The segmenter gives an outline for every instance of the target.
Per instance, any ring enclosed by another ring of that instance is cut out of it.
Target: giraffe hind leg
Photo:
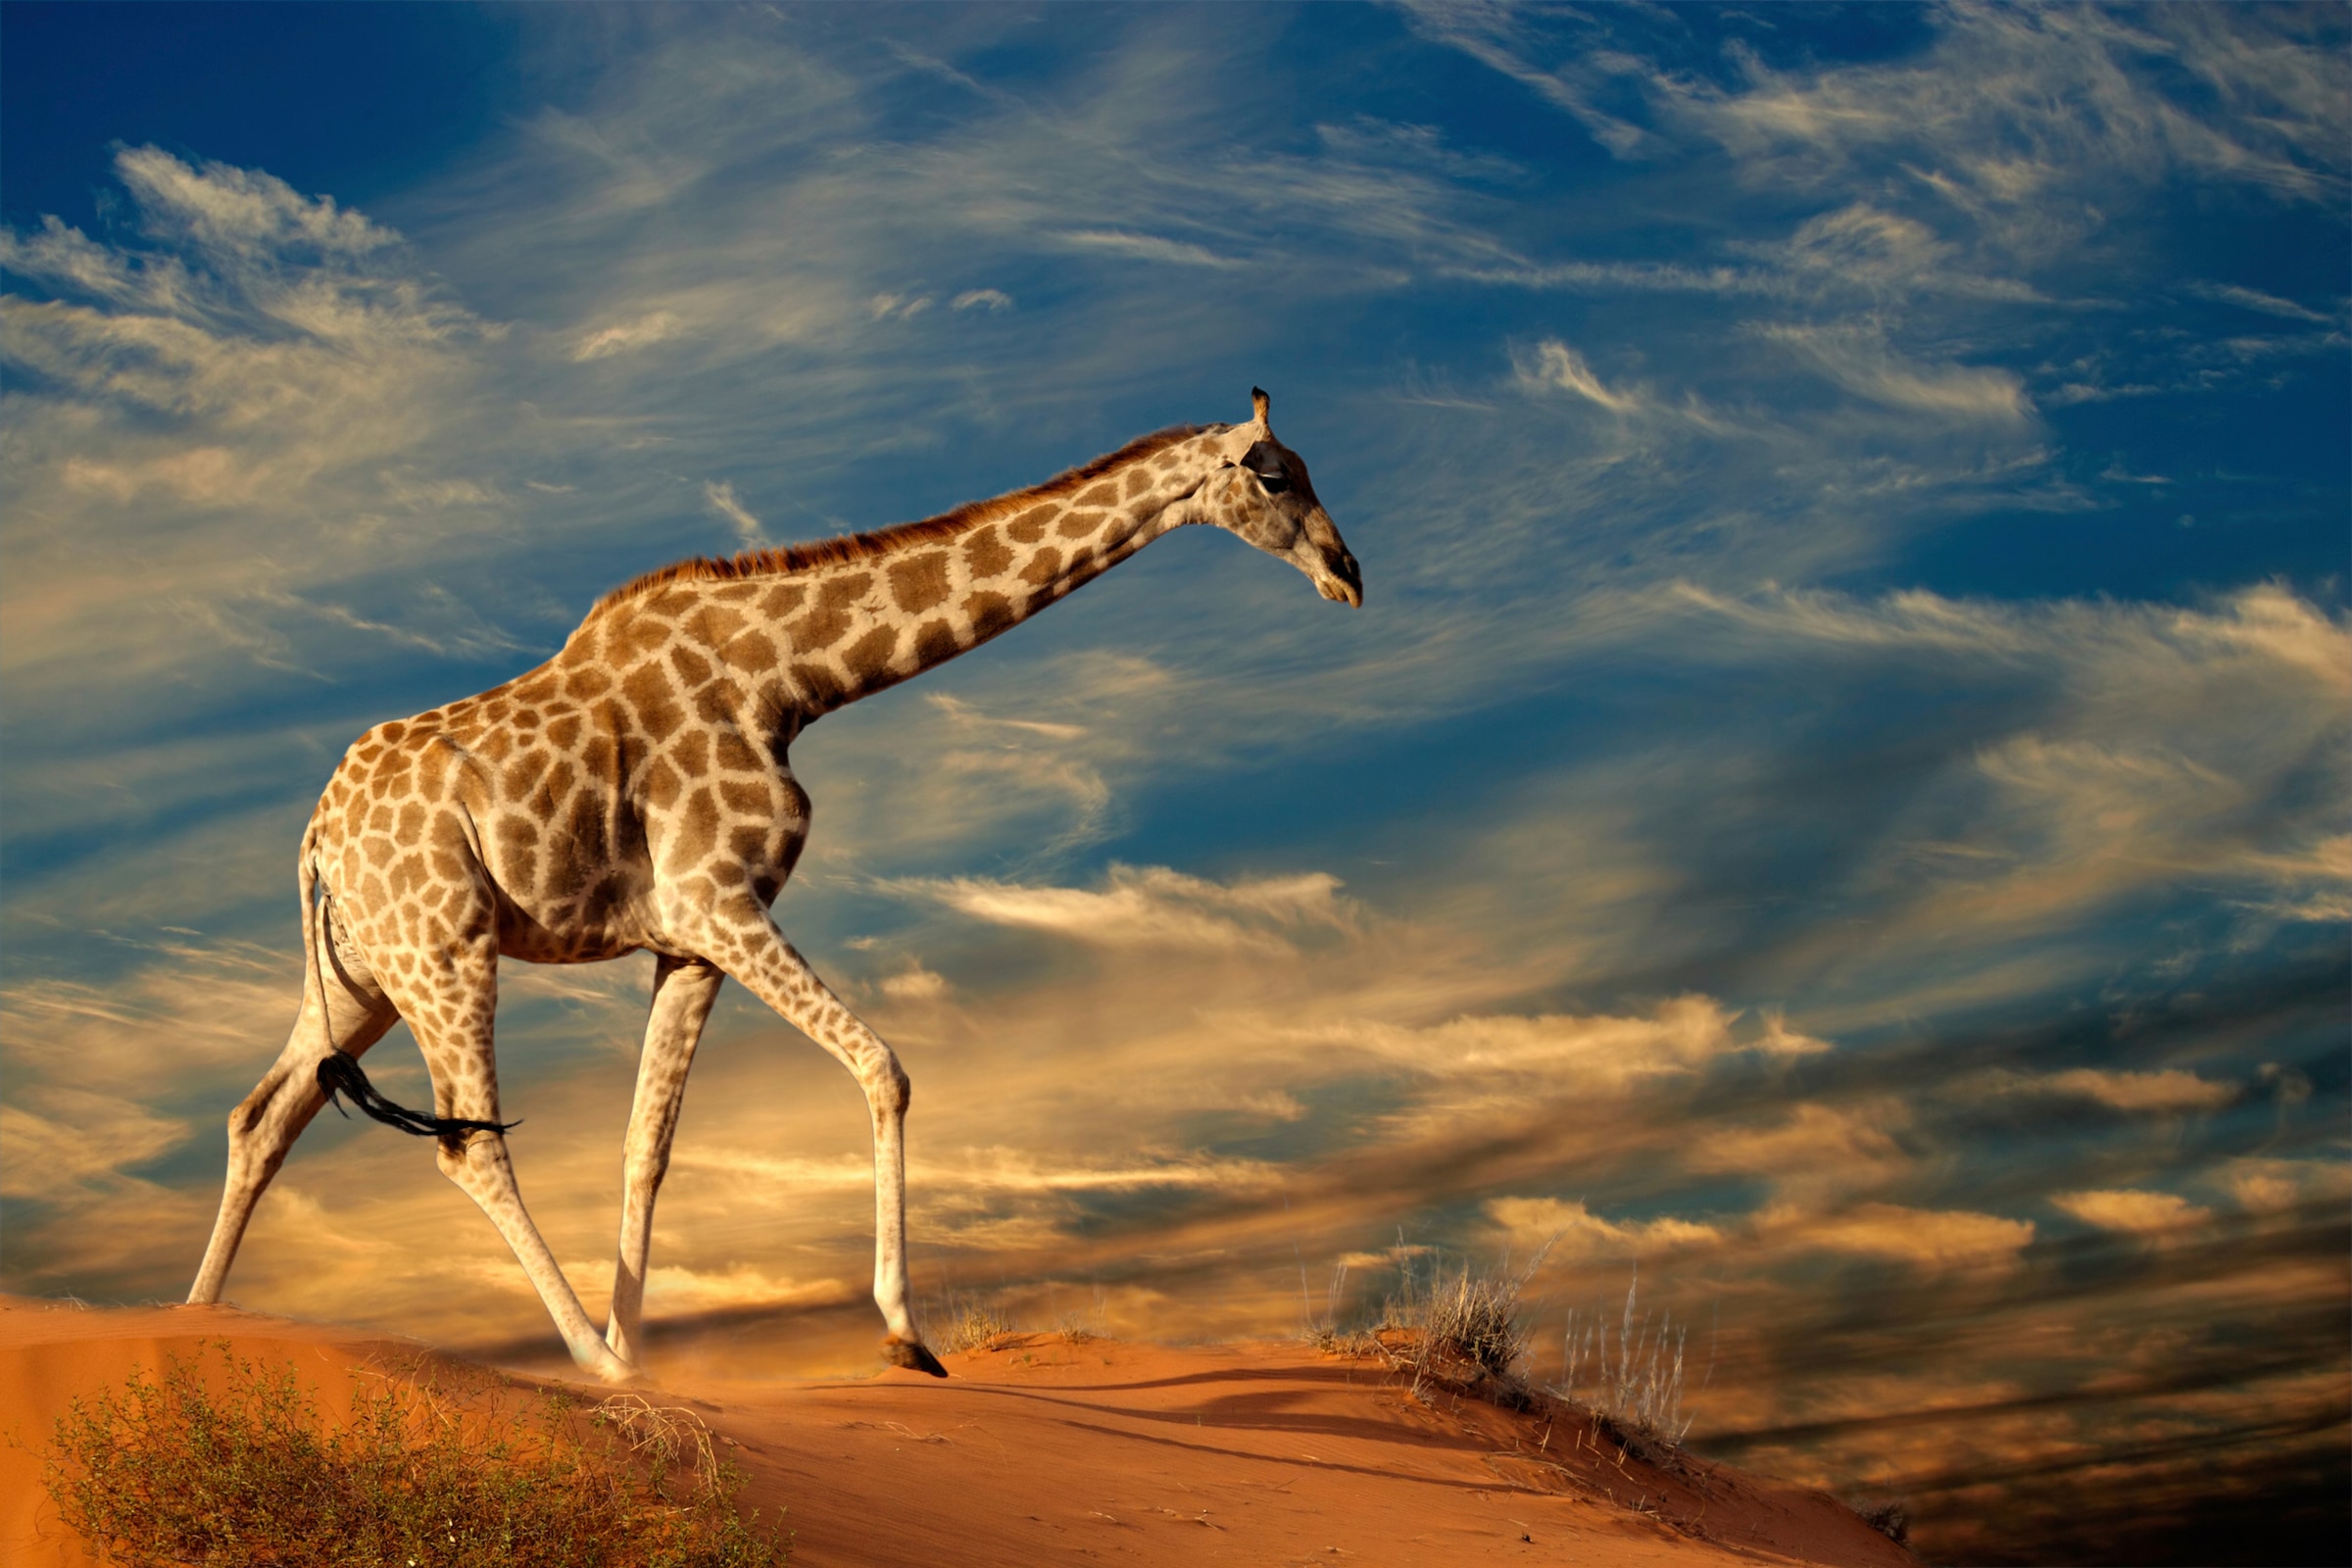
[[[612,1351],[593,1326],[566,1277],[525,1209],[503,1133],[474,1132],[440,1141],[437,1152],[440,1169],[490,1217],[535,1288],[576,1364],[607,1382],[623,1383],[637,1376],[635,1367]]]
[[[354,1061],[386,1034],[400,1016],[372,979],[339,961],[322,978],[323,996],[306,980],[304,1000],[289,1040],[270,1071],[227,1118],[228,1154],[221,1201],[208,1247],[187,1300],[199,1304],[218,1301],[258,1200],[284,1161],[294,1142],[327,1101],[316,1077],[322,1052],[330,1051]]]
[[[466,1129],[440,1135],[435,1152],[439,1169],[489,1216],[530,1280],[577,1365],[607,1382],[628,1382],[636,1370],[607,1347],[523,1204],[499,1114],[493,1033],[497,989],[495,928],[485,906],[458,911],[437,930],[427,929],[417,946],[440,960],[397,979],[394,993],[425,1057],[435,1090],[435,1124]]]

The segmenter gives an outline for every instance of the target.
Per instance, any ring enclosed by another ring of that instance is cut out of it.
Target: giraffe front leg
[[[906,1262],[904,1125],[911,1084],[891,1048],[841,1002],[774,926],[764,907],[748,897],[714,911],[706,955],[850,1069],[866,1095],[873,1133],[876,1240],[873,1295],[888,1327],[883,1353],[892,1364],[945,1377],[946,1370],[921,1341],[910,1314]]]
[[[655,1200],[667,1166],[687,1077],[701,1033],[723,983],[723,972],[706,961],[662,956],[659,961],[624,1153],[624,1195],[615,1273],[606,1344],[619,1358],[636,1365],[642,1358],[641,1320]]]

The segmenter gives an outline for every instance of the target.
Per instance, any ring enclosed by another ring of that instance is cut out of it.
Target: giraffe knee
[[[447,1178],[464,1186],[477,1167],[473,1152],[477,1138],[486,1141],[489,1135],[462,1134],[436,1139],[435,1154],[437,1166]]]
[[[227,1131],[232,1148],[249,1141],[261,1132],[289,1076],[281,1068],[275,1068],[231,1111],[227,1119]]]
[[[232,1173],[240,1172],[251,1178],[258,1163],[254,1148],[266,1108],[266,1101],[257,1106],[258,1096],[249,1098],[228,1115],[227,1122],[228,1163]]]
[[[668,1150],[647,1150],[631,1148],[624,1154],[623,1184],[628,1190],[650,1192],[659,1188],[664,1179],[669,1161]]]
[[[229,1113],[226,1123],[228,1141],[232,1152],[250,1141],[259,1128],[267,1107],[267,1097],[258,1093],[250,1096]]]
[[[226,1125],[228,1140],[232,1152],[239,1152],[263,1138],[285,1080],[283,1076],[273,1073],[241,1102],[228,1115]]]
[[[893,1054],[865,1075],[865,1088],[873,1110],[878,1116],[903,1117],[911,1102],[911,1080]]]

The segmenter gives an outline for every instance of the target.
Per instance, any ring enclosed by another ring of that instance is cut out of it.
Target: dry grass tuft
[[[950,1302],[951,1320],[941,1339],[951,1352],[997,1349],[1020,1333],[996,1303],[967,1298],[959,1304]]]
[[[1612,1347],[1609,1314],[1569,1312],[1565,1336],[1563,1379],[1555,1392],[1629,1430],[1673,1447],[1681,1444],[1694,1418],[1684,1416],[1686,1326],[1675,1324],[1668,1314],[1638,1313],[1638,1269],[1631,1279]],[[1589,1393],[1583,1381],[1589,1372],[1594,1380]]]
[[[1422,1327],[1423,1341],[1436,1355],[1469,1363],[1495,1379],[1510,1378],[1529,1350],[1529,1334],[1520,1314],[1520,1294],[1532,1270],[1516,1276],[1505,1273],[1473,1274],[1466,1264],[1448,1281],[1440,1282],[1429,1298]]]
[[[625,1393],[603,1399],[591,1407],[594,1424],[614,1434],[640,1461],[646,1464],[657,1487],[684,1459],[697,1485],[708,1493],[723,1485],[724,1467],[718,1458],[707,1424],[693,1411],[677,1406],[657,1406],[641,1395]]]
[[[1466,1261],[1448,1270],[1441,1253],[1431,1250],[1425,1259],[1400,1243],[1397,1252],[1400,1290],[1385,1303],[1383,1326],[1410,1330],[1414,1347],[1414,1395],[1428,1379],[1458,1386],[1512,1408],[1526,1408],[1533,1393],[1517,1369],[1529,1350],[1530,1339],[1522,1308],[1523,1294],[1548,1252],[1548,1244],[1515,1273],[1506,1260],[1497,1270],[1474,1271]]]
[[[1684,1461],[1680,1446],[1692,1421],[1683,1413],[1687,1329],[1664,1314],[1640,1312],[1637,1275],[1614,1324],[1605,1313],[1568,1313],[1564,1374],[1560,1384],[1540,1384],[1525,1371],[1532,1347],[1527,1290],[1548,1253],[1548,1244],[1520,1269],[1475,1270],[1466,1262],[1448,1266],[1437,1250],[1407,1246],[1400,1237],[1395,1251],[1399,1289],[1386,1299],[1375,1327],[1348,1330],[1338,1327],[1347,1269],[1336,1268],[1322,1318],[1308,1321],[1303,1337],[1327,1353],[1382,1362],[1394,1371],[1410,1375],[1409,1396],[1426,1401],[1429,1387],[1513,1408],[1566,1415],[1572,1406],[1600,1435],[1652,1462],[1679,1469]]]
[[[1474,1271],[1467,1262],[1448,1268],[1439,1252],[1402,1244],[1395,1250],[1399,1289],[1387,1298],[1375,1326],[1348,1330],[1338,1327],[1348,1273],[1345,1263],[1335,1266],[1322,1318],[1308,1320],[1301,1336],[1327,1353],[1384,1361],[1394,1370],[1410,1373],[1409,1396],[1425,1399],[1424,1388],[1434,1385],[1517,1409],[1530,1408],[1540,1396],[1518,1370],[1531,1346],[1521,1297],[1545,1255],[1543,1250],[1522,1270]]]
[[[426,1568],[489,1562],[530,1568],[772,1568],[786,1557],[779,1526],[761,1530],[735,1511],[742,1477],[717,1462],[699,1419],[626,1396],[581,1411],[563,1398],[507,1388],[504,1398],[456,1400],[415,1379],[356,1373],[350,1423],[331,1425],[290,1369],[263,1369],[216,1346],[229,1394],[212,1394],[196,1366],[173,1359],[154,1381],[141,1372],[61,1416],[44,1453],[44,1480],[64,1521],[110,1561],[229,1568],[392,1563]]]

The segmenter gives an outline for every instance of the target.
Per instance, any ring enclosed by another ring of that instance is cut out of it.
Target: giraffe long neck
[[[1071,484],[1014,494],[968,510],[948,532],[906,529],[911,537],[898,548],[768,577],[677,582],[627,608],[667,627],[731,674],[762,706],[802,723],[919,673],[1009,629],[1125,559],[1188,517],[1184,505],[1218,463],[1215,426]],[[606,633],[607,643],[632,636],[624,624]]]

